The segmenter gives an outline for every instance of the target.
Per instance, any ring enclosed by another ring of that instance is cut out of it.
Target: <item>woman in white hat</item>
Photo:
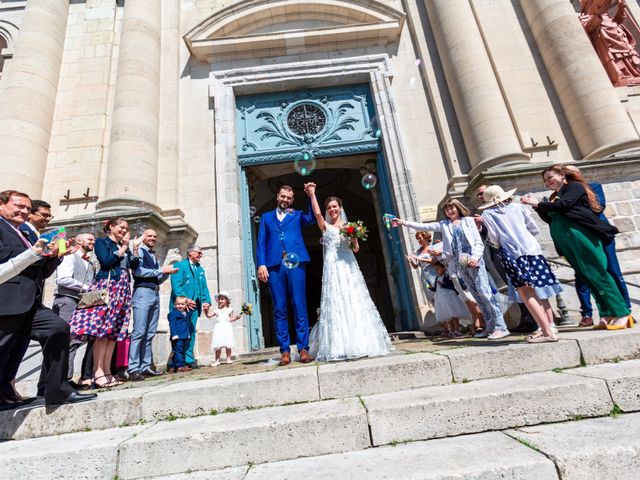
[[[211,347],[215,352],[215,362],[210,366],[216,366],[220,365],[220,361],[222,348],[225,348],[226,358],[226,364],[232,364],[232,350],[235,344],[233,330],[231,323],[241,318],[241,315],[234,315],[230,305],[231,300],[230,295],[227,291],[221,291],[214,296],[214,300],[217,304],[217,308],[206,308],[205,315],[209,318],[216,316],[217,320],[213,330]]]
[[[534,235],[539,234],[539,229],[522,205],[510,202],[516,190],[512,189],[506,192],[498,185],[492,185],[484,191],[485,204],[481,205],[483,224],[487,230],[489,240],[498,250],[501,261],[510,282],[540,328],[539,332],[526,338],[531,343],[556,342],[557,338],[551,327],[553,320],[553,313],[548,298],[556,295],[562,291],[562,287],[552,272]]]

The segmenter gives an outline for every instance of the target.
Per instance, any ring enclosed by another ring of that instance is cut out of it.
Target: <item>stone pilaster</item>
[[[522,150],[512,121],[488,55],[473,12],[468,1],[450,0],[425,1],[438,50],[452,98],[471,165],[474,171],[487,168],[499,164],[516,161],[526,162],[530,159]]]
[[[639,146],[640,141],[631,121],[621,104],[619,98],[604,69],[570,2],[563,0],[519,0],[547,70],[582,155],[586,158],[601,158],[626,149]]]
[[[98,209],[116,209],[131,206],[137,201],[143,201],[154,206],[157,202],[160,90],[161,28],[161,1],[126,0],[124,10],[117,71],[116,90],[106,180],[106,198],[98,204]]]
[[[15,45],[11,67],[2,80],[3,86],[0,97],[0,163],[2,170],[0,190],[9,188],[23,191],[36,198],[41,197],[49,147],[50,137],[64,46],[70,0],[27,0],[20,32]]]

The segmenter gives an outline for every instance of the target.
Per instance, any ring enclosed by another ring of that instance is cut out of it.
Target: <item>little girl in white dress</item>
[[[233,328],[231,322],[238,320],[242,315],[233,315],[233,311],[230,307],[230,296],[227,291],[222,291],[215,295],[214,299],[217,303],[218,308],[212,309],[210,308],[205,311],[205,315],[209,318],[216,316],[217,320],[213,330],[212,343],[211,347],[215,352],[215,362],[210,366],[216,366],[220,365],[221,350],[225,347],[226,359],[226,364],[232,364],[231,354],[235,343],[234,340]]]

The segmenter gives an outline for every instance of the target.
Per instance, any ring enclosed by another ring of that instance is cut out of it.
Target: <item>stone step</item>
[[[330,454],[352,452],[380,446],[535,425],[611,414],[614,405],[605,380],[584,375],[549,372],[542,372],[512,377],[481,380],[466,383],[434,386],[354,398],[331,400],[199,416],[195,418],[175,419],[171,418],[143,425],[0,443],[0,471],[11,473],[5,478],[16,478],[25,471],[31,474],[29,478],[47,478],[56,464],[61,471],[74,473],[68,478],[82,478],[84,465],[73,453],[89,444],[89,456],[94,445],[103,448],[99,458],[117,459],[117,476],[122,479],[149,477],[203,470],[214,470]],[[482,453],[490,459],[501,454],[489,443]]]
[[[271,371],[197,380],[167,382],[162,380],[137,384],[101,393],[96,401],[75,405],[65,405],[55,409],[44,409],[41,401],[13,411],[0,412],[0,439],[19,439],[125,426],[170,418],[191,417],[229,410],[247,409],[375,394],[460,382],[580,366],[582,354],[595,346],[594,340],[615,345],[617,350],[610,349],[610,357],[588,356],[594,363],[616,359],[640,357],[640,328],[621,332],[573,332],[576,338],[555,343],[533,345],[508,341],[495,343],[466,340],[471,346],[439,350],[435,353],[405,353],[400,343],[397,353],[387,357],[340,363],[282,368]]]
[[[506,479],[565,480],[586,480],[601,479],[634,480],[640,477],[640,413],[611,418],[600,418],[496,432],[482,433],[449,438],[378,447],[348,453],[327,455],[212,471],[200,471],[185,474],[153,477],[153,480],[298,480],[302,471],[306,480],[361,480],[403,479],[422,480],[502,480]]]

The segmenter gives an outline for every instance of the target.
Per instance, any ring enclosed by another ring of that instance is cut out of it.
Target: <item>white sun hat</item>
[[[503,203],[509,199],[513,196],[517,189],[517,187],[505,192],[499,185],[491,185],[484,190],[483,196],[486,203],[477,208],[481,210]]]

